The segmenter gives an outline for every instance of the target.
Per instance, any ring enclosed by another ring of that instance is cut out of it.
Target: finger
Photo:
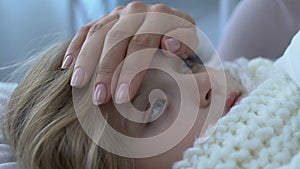
[[[72,63],[75,59],[76,61],[76,55],[80,50],[84,42],[85,41],[89,31],[90,31],[90,29],[93,25],[101,20],[106,17],[108,17],[108,15],[103,15],[103,16],[98,19],[98,20],[91,22],[88,24],[80,28],[79,30],[74,37],[70,43],[68,47],[64,58],[63,61],[61,68],[64,69],[69,68]]]
[[[116,15],[110,15],[100,20],[93,25],[90,29],[87,35],[87,37],[84,43],[76,60],[76,61],[73,74],[71,80],[71,86],[79,88],[82,87],[88,83],[91,77],[94,72],[95,68],[100,56],[104,42],[105,37],[107,33],[116,22],[118,18],[118,14],[114,14]]]
[[[167,32],[165,36],[162,38],[161,42],[161,46],[163,50],[164,54],[169,55],[174,55],[174,54],[181,57],[190,55],[196,52],[197,48],[199,44],[199,40],[196,32],[196,28],[193,26],[194,27],[184,28],[178,28],[174,30]],[[185,59],[187,58],[183,58],[181,59]]]
[[[125,61],[122,67],[119,78],[117,88],[115,92],[115,100],[118,104],[127,102],[134,97],[139,88],[141,84],[146,71],[142,71],[148,68],[152,60],[153,56],[159,47],[162,35],[167,31],[168,27],[158,25],[150,21],[159,21],[160,15],[149,15],[148,13],[143,24],[132,38],[129,43]],[[167,14],[174,14],[170,8],[160,4],[159,5],[155,5],[151,7],[151,12],[159,12]],[[135,52],[140,52],[137,56]],[[140,51],[144,51],[141,54]],[[151,50],[144,50],[149,49]]]
[[[115,72],[116,73],[115,77],[118,78],[118,71],[115,71],[125,57],[129,41],[131,36],[134,35],[143,22],[146,14],[140,13],[148,10],[145,4],[138,2],[128,4],[121,14],[119,21],[116,23],[108,33],[106,37],[100,61],[98,67],[96,78],[96,82],[94,94],[94,104],[102,104],[108,102],[111,98],[112,92],[115,88],[116,84],[112,83],[112,78]]]
[[[95,22],[92,22],[80,28],[78,32],[76,33],[74,37],[71,41],[66,51],[65,58],[64,56],[63,62],[61,68],[64,69],[69,68],[72,63],[74,59],[75,61],[75,55],[81,48],[85,40],[87,35],[90,28]]]
[[[96,32],[100,32],[103,31],[104,27],[106,27],[108,23],[109,24],[115,20],[119,19],[119,13],[113,13],[115,14],[106,15],[93,24],[89,30],[87,35],[87,39],[93,36]]]
[[[191,16],[180,10],[172,8],[174,15],[175,15],[181,18],[182,19],[175,19],[178,20],[176,21],[181,23],[181,25],[175,25],[178,26],[173,28],[176,28],[170,31],[164,36],[163,37],[161,42],[161,46],[165,55],[174,55],[174,54],[179,56],[183,59],[187,59],[186,58],[182,58],[191,54],[197,48],[198,44],[197,30],[195,24],[195,22]]]
[[[195,25],[195,21],[194,20],[191,16],[184,12],[180,10],[173,8],[172,9],[174,12],[174,14],[182,18],[187,20],[188,21],[192,24]]]
[[[127,6],[122,5],[117,7],[110,13],[112,13],[119,12],[120,11],[126,7]]]

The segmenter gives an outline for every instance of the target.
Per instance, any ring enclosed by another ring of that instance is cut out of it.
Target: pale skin
[[[119,6],[111,13],[85,26],[83,26],[73,39],[66,53],[65,60],[61,68],[68,68],[72,62],[76,62],[74,73],[79,67],[84,73],[85,77],[76,83],[76,75],[73,76],[71,85],[78,88],[83,87],[90,80],[91,75],[94,71],[103,72],[107,76],[97,76],[95,86],[94,103],[99,105],[108,102],[114,94],[116,99],[120,84],[111,84],[111,78],[116,66],[129,54],[142,49],[151,47],[164,49],[181,56],[190,54],[191,52],[187,47],[175,39],[166,36],[140,35],[118,44],[116,52],[112,52],[106,56],[102,56],[101,51],[95,52],[85,52],[89,47],[93,48],[88,38],[97,31],[101,25],[118,18],[121,18],[125,16],[142,12],[159,12],[171,14],[184,18],[194,24],[193,19],[183,12],[166,6],[161,4],[153,5],[147,5],[140,2],[133,2],[125,6]],[[238,6],[233,14],[219,46],[218,50],[220,57],[224,60],[233,60],[241,56],[248,58],[253,58],[259,56],[275,59],[281,56],[295,33],[300,29],[300,12],[298,8],[300,1],[294,0],[277,1],[269,0],[262,1],[260,0],[243,0]],[[143,74],[134,79],[134,83],[130,84],[130,88],[126,87],[123,95],[123,99],[119,99],[120,103],[125,102],[134,97],[142,81]],[[188,28],[177,27],[168,33],[173,33],[178,34],[178,30],[182,37],[189,37],[190,44],[198,45],[195,30]],[[114,29],[117,30],[123,26],[117,22],[111,30],[95,36],[99,39],[98,44],[102,44],[103,48],[110,48],[109,43],[106,43],[105,36],[107,40],[113,35]],[[135,66],[126,64],[118,81],[128,83],[127,78],[131,74],[130,68]],[[101,56],[104,61],[96,67],[96,64]],[[134,25],[134,29],[140,29],[142,24]],[[145,24],[148,30],[154,29],[149,24]],[[143,19],[143,23],[148,23],[147,19]]]
[[[179,79],[188,76],[192,76],[196,79],[197,83],[200,100],[201,102],[189,105],[188,109],[199,108],[196,120],[192,128],[187,135],[182,141],[170,150],[162,154],[147,158],[137,158],[134,160],[137,169],[167,168],[171,168],[174,162],[182,159],[182,154],[187,148],[191,147],[196,138],[199,137],[199,131],[201,131],[208,113],[217,113],[215,112],[209,112],[212,99],[216,97],[223,97],[226,99],[230,97],[230,93],[237,93],[238,95],[242,95],[246,93],[242,85],[237,81],[229,77],[226,77],[226,84],[215,88],[216,86],[211,84],[211,79],[218,78],[220,73],[217,71],[210,71],[210,75],[205,69],[199,68],[203,65],[195,65],[193,68],[198,70],[191,72],[182,71],[182,62],[173,57],[161,56],[161,61],[170,72],[176,72]],[[108,123],[123,134],[134,137],[145,138],[157,135],[168,129],[175,120],[179,112],[179,110],[181,99],[186,99],[187,102],[194,103],[191,97],[180,98],[180,94],[177,86],[169,84],[175,84],[174,79],[164,72],[151,69],[145,75],[143,82],[136,98],[132,99],[132,103],[138,110],[145,111],[148,103],[149,91],[156,89],[161,89],[168,96],[168,105],[161,116],[156,120],[150,123],[135,123],[123,117],[114,107],[114,102],[110,101],[99,108],[104,112],[108,112],[103,116],[108,116]],[[225,114],[232,107],[227,105],[224,109]],[[226,88],[227,94],[223,93],[219,88]],[[185,83],[193,83],[188,81]],[[157,83],[153,83],[154,80]],[[189,113],[181,112],[185,114]]]
[[[148,48],[160,48],[170,51],[175,54],[179,55],[184,54],[183,57],[191,54],[193,49],[197,48],[198,42],[193,19],[188,15],[181,11],[166,6],[162,4],[151,5],[147,5],[141,2],[133,2],[125,6],[118,7],[111,13],[81,28],[75,36],[70,44],[63,62],[62,68],[68,68],[73,61],[76,61],[73,76],[71,82],[71,86],[78,88],[82,87],[87,84],[95,70],[99,73],[96,78],[94,97],[94,103],[100,105],[108,102],[114,94],[117,103],[123,103],[134,97],[142,81],[143,75],[137,76],[129,87],[128,77],[132,72],[136,64],[134,63],[123,65],[117,84],[111,84],[112,76],[117,67],[125,57],[136,51]],[[165,26],[152,26],[151,23],[159,18],[148,17],[148,13],[142,17],[125,20],[126,16],[137,14],[144,12],[155,12],[177,16],[185,20],[190,24],[182,25],[165,25],[169,28],[164,30],[164,35],[142,34],[137,35],[140,32],[152,32],[159,28],[165,29]],[[131,38],[127,38],[111,48],[116,40],[123,39],[122,35],[132,31],[135,35]],[[182,37],[188,41],[189,47],[166,35]],[[101,60],[97,68],[96,66],[100,56]],[[108,25],[104,30],[100,29],[106,25]],[[106,52],[112,48],[107,55]],[[153,53],[148,56],[151,57]],[[94,47],[98,44],[97,48]]]
[[[154,81],[147,81],[152,76],[154,78],[160,76],[152,72],[139,76],[123,93],[124,99],[117,100],[119,87],[122,82],[130,83],[126,80],[129,75],[130,69],[133,65],[124,65],[116,84],[111,84],[111,80],[115,67],[109,67],[109,65],[117,65],[131,53],[148,47],[164,49],[181,56],[188,55],[192,53],[185,45],[173,38],[167,41],[171,37],[165,36],[160,36],[146,35],[135,37],[129,40],[122,42],[118,48],[109,55],[102,56],[101,51],[94,53],[84,52],[94,47],[89,41],[89,36],[96,33],[99,27],[99,23],[104,24],[126,14],[134,14],[140,12],[159,12],[172,14],[187,19],[193,24],[194,22],[191,17],[179,11],[163,5],[147,5],[140,2],[133,2],[126,6],[122,6],[117,8],[110,14],[99,19],[82,28],[73,39],[67,51],[62,68],[67,68],[75,61],[75,73],[77,68],[81,68],[84,70],[85,78],[76,84],[73,76],[71,86],[81,88],[90,80],[91,74],[95,71],[104,72],[108,75],[104,77],[97,76],[96,79],[94,96],[95,104],[102,105],[110,110],[111,98],[114,97],[117,103],[128,102],[130,99],[135,97],[140,87],[144,89]],[[286,16],[282,11],[278,12],[280,8],[278,4],[272,0],[260,1],[262,0],[243,0],[233,15],[227,30],[218,50],[221,57],[225,60],[233,60],[238,57],[243,56],[250,58],[261,56],[268,57],[272,59],[278,58],[282,53],[290,41],[295,32],[300,28],[300,12],[298,12],[299,1],[293,0],[289,0],[283,1],[289,12],[292,25],[288,27]],[[170,168],[172,163],[182,158],[182,152],[187,148],[191,146],[196,136],[198,136],[204,122],[203,120],[207,114],[207,110],[210,104],[204,104],[204,106],[199,103],[194,105],[200,107],[199,115],[193,128],[185,139],[181,143],[171,150],[161,155],[145,159],[139,159],[135,160],[137,168],[161,168],[163,164],[165,168]],[[128,122],[133,130],[126,130],[125,132],[137,134],[141,131],[144,136],[150,133],[155,133],[159,132],[167,127],[166,125],[172,123],[175,118],[162,116],[151,126],[147,128]],[[210,100],[204,99],[211,87],[204,72],[198,73],[194,75],[199,81],[199,92],[203,91],[200,96],[204,102],[210,103]],[[227,81],[228,93],[235,92],[242,94],[244,93],[243,87],[236,81],[228,77]],[[173,30],[181,30],[184,36],[191,37],[191,44],[198,45],[198,41],[195,37],[195,31],[189,27],[177,28]],[[99,42],[104,48],[109,48],[109,45],[104,38],[112,35],[109,30],[101,34],[97,34],[99,37]],[[167,83],[171,83],[165,78],[156,80],[158,86]],[[179,100],[175,97],[172,98],[170,106],[175,106]],[[96,64],[100,57],[108,61],[100,64],[96,68]],[[112,118],[119,118],[116,111],[111,110],[111,114]],[[148,100],[135,103],[137,107],[148,103]],[[99,84],[103,84],[105,88],[104,92],[99,92]],[[112,28],[121,28],[117,21]],[[174,110],[164,114],[177,114]],[[216,93],[212,93],[212,98],[221,94]],[[141,24],[134,28],[140,29],[142,24]],[[142,23],[146,23],[148,19],[144,19]],[[172,88],[168,89],[170,95]],[[230,108],[225,108],[227,112]],[[230,96],[222,96],[227,98]],[[99,93],[102,93],[101,98]],[[184,60],[187,58],[180,58]]]

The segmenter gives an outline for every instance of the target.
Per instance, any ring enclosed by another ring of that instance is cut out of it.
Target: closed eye
[[[204,65],[203,67],[203,63],[198,55],[194,54],[189,56],[188,56],[186,60],[184,60],[184,63],[183,68],[182,68],[184,73],[186,73],[190,71],[193,73],[197,73],[198,72],[203,71]]]
[[[190,64],[194,64],[203,65],[203,63],[199,56],[196,54],[192,54],[191,56],[190,54],[186,60],[187,63]]]

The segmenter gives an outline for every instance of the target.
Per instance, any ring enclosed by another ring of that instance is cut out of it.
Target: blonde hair
[[[7,109],[8,113],[5,120],[5,128],[7,139],[16,152],[16,157],[20,167],[34,169],[107,169],[128,168],[134,168],[132,159],[125,158],[114,155],[104,150],[95,144],[87,135],[81,127],[73,107],[72,98],[72,90],[70,86],[70,80],[73,69],[61,70],[60,66],[67,47],[68,43],[57,44],[40,54],[38,58],[29,70],[14,92],[12,96]]]

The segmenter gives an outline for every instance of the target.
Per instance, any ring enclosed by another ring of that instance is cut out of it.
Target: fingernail
[[[78,86],[83,82],[85,74],[83,70],[80,68],[78,68],[78,70],[77,68],[73,74],[71,81],[71,86],[75,86],[74,87]]]
[[[122,83],[118,88],[116,96],[116,103],[119,104],[126,102],[128,100],[129,92],[129,87],[127,83]]]
[[[173,38],[169,38],[171,39],[167,39],[165,42],[166,47],[168,51],[175,53],[176,52],[180,49],[180,42],[177,40]]]
[[[67,55],[69,56],[65,56],[67,57],[65,58],[61,67],[63,69],[64,69],[68,68],[71,64],[73,60],[73,57],[71,55]]]
[[[96,86],[94,94],[94,104],[97,105],[103,104],[105,100],[107,93],[107,91],[104,85],[103,84],[100,84],[96,85]]]

